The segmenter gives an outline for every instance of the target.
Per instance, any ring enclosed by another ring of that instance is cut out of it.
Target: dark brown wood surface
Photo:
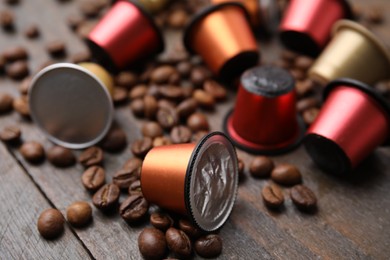
[[[313,189],[319,200],[319,211],[314,214],[304,214],[297,210],[287,198],[283,211],[277,213],[266,210],[259,193],[267,181],[254,179],[248,175],[240,185],[238,199],[231,216],[221,231],[224,249],[219,259],[389,259],[390,252],[390,148],[379,148],[361,165],[352,178],[343,179],[325,174],[316,167],[302,147],[286,155],[273,157],[276,163],[287,162],[296,164],[302,172],[305,184]],[[93,224],[83,229],[68,227],[60,239],[50,242],[41,238],[36,228],[36,222],[41,210],[53,206],[65,213],[66,207],[76,200],[90,201],[91,196],[81,185],[80,178],[83,168],[79,165],[64,169],[56,168],[46,161],[38,166],[31,165],[22,158],[17,149],[0,144],[0,259],[85,259],[89,257],[99,259],[141,259],[136,241],[143,226],[130,226],[117,215],[108,216],[93,208]],[[30,69],[34,73],[49,57],[44,47],[47,41],[58,38],[66,41],[68,57],[86,48],[80,39],[71,32],[65,22],[70,14],[78,12],[77,1],[66,2],[41,0],[23,0],[18,6],[10,7],[1,2],[0,9],[10,8],[16,15],[16,34],[0,32],[0,52],[11,45],[22,45],[28,48]],[[43,143],[46,149],[52,145],[32,123],[20,117],[16,112],[0,116],[0,128],[10,124],[22,125],[23,140],[36,140]],[[134,118],[127,105],[116,110],[116,122],[126,131],[129,145],[141,136],[139,128],[142,121]],[[364,7],[378,5],[387,16],[385,24],[374,28],[390,45],[390,2],[386,0],[356,0],[351,2],[360,4]],[[217,106],[216,111],[207,113],[213,130],[220,130],[224,116],[234,105],[234,94],[231,90],[227,101]],[[107,180],[111,180],[111,176],[132,154],[127,147],[121,154],[105,154],[105,167],[108,173]],[[270,62],[276,58],[280,49],[277,41],[261,42],[263,60]],[[42,34],[40,38],[28,41],[21,32],[31,22],[38,24]],[[0,90],[18,97],[17,82],[0,76]],[[239,150],[239,157],[244,159],[247,166],[253,156]],[[178,35],[169,34],[169,42],[177,41]],[[284,194],[288,197],[288,189],[284,189]]]

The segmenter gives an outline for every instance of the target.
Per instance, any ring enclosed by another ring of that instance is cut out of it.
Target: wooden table
[[[342,179],[327,175],[316,167],[302,147],[284,156],[273,157],[276,163],[289,162],[298,165],[303,175],[305,184],[314,190],[319,200],[319,211],[313,215],[304,214],[297,210],[288,198],[283,209],[280,213],[271,212],[264,207],[260,192],[267,181],[254,179],[248,176],[240,185],[238,199],[231,216],[220,233],[224,241],[222,259],[389,259],[390,252],[390,148],[380,148],[365,162],[359,168],[356,175],[348,179]],[[107,217],[94,208],[93,213],[94,219],[91,225],[83,229],[75,229],[67,225],[64,233],[60,239],[49,241],[42,239],[37,231],[36,224],[40,212],[49,207],[56,207],[64,213],[67,206],[77,200],[90,201],[90,195],[81,185],[80,176],[84,169],[80,165],[64,169],[56,168],[46,161],[42,165],[36,166],[27,163],[15,148],[6,147],[0,141],[0,259],[140,259],[137,242],[138,236],[143,227],[127,225],[118,215]],[[30,55],[29,63],[31,71],[35,71],[49,58],[43,46],[48,40],[58,38],[65,40],[68,47],[68,55],[87,48],[71,31],[65,23],[67,16],[77,10],[76,1],[67,2],[40,0],[23,0],[19,6],[10,7],[16,13],[17,33],[9,34],[0,31],[0,51],[9,46],[17,44],[28,47]],[[23,133],[23,140],[36,140],[43,143],[46,148],[52,146],[33,123],[21,118],[15,111],[0,117],[0,127],[16,123],[21,125]],[[127,133],[129,144],[141,136],[139,128],[142,121],[135,119],[127,105],[116,109],[116,120]],[[374,27],[390,44],[390,34],[388,30],[390,22],[390,2],[386,0],[350,0],[364,7],[378,5],[387,16],[386,24]],[[110,177],[132,155],[129,149],[125,149],[121,154],[105,154],[105,167]],[[234,93],[230,93],[228,101],[217,106],[216,111],[209,114],[213,130],[220,130],[223,118],[234,102]],[[262,44],[263,60],[273,61],[280,49],[278,43],[275,40]],[[21,30],[30,22],[34,22],[41,28],[42,36],[35,40],[27,40]],[[0,80],[0,90],[18,97],[17,83],[1,75]],[[252,156],[239,150],[239,155],[248,166]],[[0,9],[5,8],[5,4],[1,2]],[[287,196],[288,189],[284,189]]]

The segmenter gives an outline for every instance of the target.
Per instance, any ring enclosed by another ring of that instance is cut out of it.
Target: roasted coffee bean
[[[194,91],[194,87],[190,85],[187,85],[182,87],[183,98],[187,99],[192,97]]]
[[[37,38],[40,34],[39,28],[34,24],[33,24],[29,25],[29,26],[25,28],[24,33],[24,34],[27,38],[32,39]]]
[[[91,58],[91,53],[88,51],[82,51],[74,54],[69,58],[71,62],[76,64],[84,62],[90,62],[92,57]],[[127,96],[127,91],[126,94]],[[114,101],[115,103],[115,100]]]
[[[314,107],[318,107],[320,103],[318,99],[314,97],[310,97],[302,99],[297,102],[297,110],[300,114],[301,113],[306,110]]]
[[[181,61],[183,62],[179,62],[176,66],[176,69],[181,76],[184,77],[188,77],[190,75],[192,67],[192,64],[188,61]]]
[[[152,83],[161,84],[168,83],[168,81],[171,75],[176,72],[175,68],[169,65],[163,65],[158,67],[153,70],[150,76],[150,79]]]
[[[80,10],[83,15],[90,18],[97,17],[100,13],[103,7],[102,4],[99,3],[99,1],[91,0],[84,0],[80,2]]]
[[[162,259],[166,253],[167,249],[167,245],[165,236],[163,232],[158,229],[150,227],[143,229],[138,238],[138,245],[140,252],[145,259]]]
[[[114,105],[118,105],[122,104],[126,102],[128,98],[128,95],[127,90],[122,87],[115,87],[114,90],[112,97],[114,104]]]
[[[78,201],[73,203],[67,208],[66,213],[68,222],[73,226],[77,227],[81,227],[85,226],[91,222],[92,218],[92,209],[88,202],[82,201]]]
[[[245,169],[245,165],[243,160],[240,158],[238,158],[238,172],[240,181],[244,176],[246,174],[244,173]]]
[[[130,105],[130,108],[135,116],[140,117],[144,116],[145,104],[143,99],[142,98],[138,98],[138,99],[133,100]]]
[[[153,138],[164,135],[163,134],[163,130],[161,126],[157,123],[152,121],[146,123],[142,126],[142,130],[141,131],[144,137],[148,137]]]
[[[149,95],[145,95],[143,99],[144,103],[144,115],[146,118],[153,119],[155,118],[158,110],[158,105],[157,101],[154,96]]]
[[[284,196],[282,190],[277,186],[272,184],[270,185],[266,185],[262,190],[262,197],[265,205],[270,208],[272,209],[276,209],[280,207],[284,202]]]
[[[18,112],[21,115],[25,117],[29,117],[30,115],[30,110],[28,101],[28,97],[26,96],[22,96],[13,100],[13,106],[14,110]]]
[[[189,18],[189,14],[183,9],[175,9],[177,10],[173,10],[169,15],[167,20],[168,26],[172,28],[179,29],[183,28],[186,24]]]
[[[136,195],[132,195],[127,198],[121,205],[119,211],[120,214],[123,219],[127,222],[131,223],[139,221],[145,217],[148,212],[149,206],[148,202],[146,200],[142,195],[138,194]]]
[[[187,117],[195,112],[198,106],[197,101],[193,98],[189,98],[179,103],[179,104],[176,108],[176,110],[180,118],[187,118]]]
[[[19,4],[20,1],[18,0],[5,0],[4,2],[9,5],[14,5]]]
[[[162,127],[164,129],[168,130],[178,124],[179,118],[178,120],[178,115],[175,109],[164,108],[160,108],[157,113],[157,115],[156,117],[158,122]]]
[[[24,77],[28,76],[29,72],[29,70],[28,65],[26,61],[18,60],[20,61],[16,61],[10,64],[6,67],[6,74],[11,78],[17,80],[23,79]]]
[[[298,53],[297,55],[296,53],[289,50],[286,50],[286,49],[282,51],[281,56],[282,59],[292,63],[294,63],[296,58],[298,57]]]
[[[179,73],[176,70],[175,73],[171,74],[171,75],[168,80],[168,84],[173,85],[179,85],[181,81],[181,77]]]
[[[37,226],[38,230],[42,237],[46,239],[54,239],[58,237],[63,233],[64,227],[64,219],[60,211],[56,209],[51,208],[43,211],[40,215],[38,219]]]
[[[104,154],[102,149],[96,146],[91,146],[93,147],[88,148],[81,153],[78,158],[78,162],[84,166],[85,167],[89,167],[95,165],[102,165],[103,163],[104,158]]]
[[[202,257],[207,258],[213,258],[217,257],[221,254],[222,250],[222,240],[220,236],[216,234],[209,234],[198,239],[194,244],[194,248],[197,254]]]
[[[383,23],[384,19],[383,11],[380,8],[376,7],[372,7],[367,10],[365,14],[368,22],[374,24],[379,24]]]
[[[314,62],[313,58],[305,56],[298,56],[295,60],[294,64],[295,68],[300,69],[298,70],[306,71],[312,66]]]
[[[93,203],[98,209],[103,210],[110,210],[117,205],[119,199],[120,191],[119,187],[117,185],[113,184],[106,184],[97,191],[94,195],[92,199]]]
[[[161,96],[162,97],[170,100],[177,101],[181,100],[183,97],[183,95],[182,88],[175,86],[164,86],[159,89],[159,92]]]
[[[212,96],[213,96],[215,100],[220,101],[225,100],[227,96],[227,92],[225,88],[217,82],[213,80],[206,80],[204,84],[203,85],[203,89]]]
[[[144,158],[148,152],[152,149],[153,145],[153,142],[151,138],[147,137],[145,137],[145,138],[137,140],[132,144],[131,149],[132,153],[136,156],[142,158]]]
[[[32,77],[27,77],[20,83],[19,87],[19,91],[21,95],[27,95],[29,90],[30,85],[32,80]]]
[[[1,130],[0,135],[0,140],[4,142],[12,144],[17,143],[20,141],[21,133],[21,131],[19,127],[17,126],[7,126]]]
[[[119,170],[113,175],[113,183],[117,185],[120,189],[128,189],[131,183],[139,179],[140,175],[141,168],[139,167],[127,167]]]
[[[137,181],[133,181],[130,185],[128,191],[129,195],[138,195],[138,194],[142,195],[141,185],[140,180],[135,180]]]
[[[155,84],[150,84],[148,90],[147,95],[153,96],[154,98],[159,99],[160,97],[160,89],[161,87]]]
[[[2,54],[0,52],[0,73],[4,73],[3,72],[5,69],[6,64],[6,60]]]
[[[271,175],[271,179],[277,183],[281,184],[282,185],[290,186],[298,184],[302,182],[302,177],[300,172],[297,168],[296,166],[289,164],[280,164],[273,169]]]
[[[117,127],[112,127],[109,131],[102,141],[101,140],[101,145],[104,150],[111,152],[117,152],[122,150],[126,147],[127,143],[127,138],[125,133],[122,129]]]
[[[203,130],[199,131],[194,134],[193,134],[192,138],[192,142],[194,143],[198,143],[202,138],[208,134],[208,131],[201,131]]]
[[[73,165],[76,161],[75,157],[72,151],[69,149],[59,146],[52,146],[47,152],[47,159],[54,165],[58,167],[68,167]]]
[[[274,65],[281,68],[286,69],[288,70],[292,68],[293,65],[292,62],[286,61],[288,60],[281,59],[280,60],[276,60],[273,64]]]
[[[65,43],[61,40],[55,40],[48,42],[46,45],[46,49],[49,54],[53,57],[61,57],[65,56],[66,52],[66,50]]]
[[[193,132],[202,131],[208,131],[209,129],[209,124],[207,118],[203,113],[197,112],[189,116],[187,120],[187,125]]]
[[[119,86],[123,87],[127,89],[130,89],[138,83],[138,77],[135,73],[128,71],[124,71],[120,73],[115,77],[115,83]]]
[[[14,100],[12,96],[6,93],[0,93],[0,114],[3,113],[5,113],[11,111],[13,107],[13,102]]]
[[[28,54],[26,49],[24,47],[18,46],[13,46],[15,47],[6,48],[8,49],[4,50],[3,55],[7,62],[13,62],[19,60],[25,60],[28,58]]]
[[[307,109],[302,113],[302,115],[303,119],[306,125],[310,125],[314,122],[318,115],[320,111],[318,108],[314,107],[311,108]]]
[[[317,205],[317,199],[315,195],[311,189],[304,185],[295,185],[290,191],[290,196],[293,202],[297,207],[299,209],[303,211],[312,211],[316,209]]]
[[[9,31],[9,30],[13,30],[14,26],[14,15],[12,11],[8,10],[3,10],[1,11],[0,12],[0,24],[3,29]]]
[[[133,157],[133,158],[128,159],[124,164],[122,168],[134,168],[141,167],[142,165],[142,160],[141,160],[138,158]]]
[[[170,138],[166,136],[160,136],[162,137],[158,137],[153,140],[153,147],[164,146],[164,145],[168,145],[172,144],[172,142]]]
[[[27,142],[26,142],[21,146],[19,150],[24,159],[32,163],[37,163],[42,161],[45,155],[45,153],[43,147],[40,143],[33,141],[29,141]]]
[[[140,75],[139,80],[140,83],[148,83],[150,80],[151,75],[154,70],[156,66],[156,64],[154,63],[150,63],[148,64],[147,64],[142,74]]]
[[[190,77],[191,82],[196,86],[202,86],[206,80],[210,78],[210,73],[206,68],[202,67],[194,67],[191,72]]]
[[[302,81],[306,79],[306,73],[303,71],[299,69],[293,68],[295,69],[291,69],[290,72],[294,79],[298,81]]]
[[[103,168],[99,166],[92,166],[87,169],[84,172],[81,178],[83,186],[89,191],[95,191],[101,188],[105,183],[105,172]]]
[[[174,222],[171,217],[167,214],[163,213],[152,213],[150,217],[150,223],[156,228],[161,230],[165,232],[167,229],[173,226]]]
[[[272,171],[274,168],[274,164],[272,160],[269,157],[265,156],[257,156],[251,162],[249,170],[252,176],[255,177],[262,178],[266,178],[270,176]]]
[[[187,235],[181,230],[171,227],[166,231],[165,235],[168,247],[174,254],[181,258],[189,258],[192,253],[192,247],[191,242]]]
[[[306,79],[302,81],[298,81],[296,84],[296,90],[298,97],[302,97],[307,96],[313,93],[314,89],[314,83],[313,81],[309,79]]]
[[[382,95],[386,97],[390,97],[390,81],[382,81],[378,83],[374,86],[377,91]]]
[[[158,100],[158,108],[164,108],[171,109],[175,109],[175,103],[166,99],[162,99]]]
[[[141,84],[133,87],[129,93],[129,98],[132,100],[139,98],[143,98],[147,93],[148,91],[148,87],[146,85],[142,84]]]
[[[213,96],[207,92],[203,90],[199,89],[196,89],[193,94],[193,98],[196,100],[198,105],[206,109],[213,109],[215,104],[215,100]]]
[[[176,126],[171,130],[170,135],[172,142],[172,143],[177,144],[184,143],[188,143],[191,141],[192,133],[191,129],[185,126]]]
[[[67,23],[70,28],[74,31],[78,29],[79,27],[85,20],[82,16],[73,14],[67,17]]]
[[[185,219],[180,219],[178,224],[179,224],[180,231],[181,230],[187,234],[190,238],[195,239],[196,239],[202,235],[202,231],[193,225],[189,220]]]

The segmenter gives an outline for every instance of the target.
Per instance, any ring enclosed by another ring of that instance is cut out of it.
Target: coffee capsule
[[[308,73],[310,78],[325,85],[330,81],[343,77],[359,80],[367,84],[373,84],[380,80],[386,79],[390,79],[390,53],[386,46],[372,33],[363,26],[351,21],[343,20],[336,23],[333,30],[333,39],[325,49],[310,69]]]
[[[164,48],[164,40],[161,32],[155,23],[153,17],[149,14],[143,8],[131,1],[127,0],[118,0],[111,8],[108,12],[90,33],[86,41],[94,57],[102,64],[111,70],[121,69],[130,64],[138,60],[160,53]]]
[[[317,56],[326,45],[330,39],[332,27],[334,23],[341,19],[351,19],[353,15],[350,6],[346,0],[291,0],[288,6],[279,28],[280,32],[280,38],[283,44],[288,48],[294,51],[311,56]]]
[[[113,104],[110,94],[113,90],[113,81],[109,73],[99,65],[92,63],[82,63],[78,65],[67,63],[58,63],[49,66],[40,71],[33,79],[29,91],[29,102],[32,119],[36,124],[51,141],[64,147],[75,149],[81,149],[93,145],[103,138],[111,126],[114,111]]]
[[[205,231],[214,231],[220,228],[225,222],[231,213],[236,197],[238,186],[238,161],[234,147],[227,137],[223,134],[218,132],[214,132],[207,135],[200,140],[198,144],[182,144],[154,147],[146,156],[143,163],[141,175],[141,187],[143,195],[148,201],[166,209],[188,216],[196,226]]]
[[[199,54],[203,59],[213,73],[225,79],[229,80],[241,74],[244,70],[257,64],[259,59],[259,54],[255,38],[251,30],[246,9],[240,3],[223,3],[206,7],[201,11],[191,20],[186,29],[184,35],[184,43],[188,51]]]
[[[390,104],[371,87],[359,81],[348,79],[340,79],[330,83],[326,88],[324,94],[325,102],[317,118],[308,130],[304,140],[304,146],[315,163],[322,169],[330,173],[337,174],[346,174],[354,168],[378,146],[389,141],[390,133]]]
[[[254,67],[246,71],[241,77],[241,83],[238,91],[236,103],[233,111],[228,114],[225,119],[224,126],[225,131],[236,145],[246,151],[257,154],[278,154],[286,152],[296,147],[300,142],[304,134],[305,127],[301,119],[297,117],[296,108],[296,101],[295,82],[292,76],[287,71],[277,67],[271,66]]]

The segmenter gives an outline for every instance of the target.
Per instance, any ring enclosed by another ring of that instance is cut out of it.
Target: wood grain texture
[[[285,206],[281,212],[268,211],[263,204],[260,193],[267,180],[252,179],[246,171],[247,177],[240,185],[237,203],[230,218],[220,233],[224,242],[224,249],[220,259],[385,259],[390,255],[390,175],[390,148],[380,148],[357,170],[355,175],[348,179],[342,179],[322,173],[313,163],[302,147],[286,155],[273,157],[276,163],[287,162],[297,164],[303,175],[304,183],[315,192],[319,200],[319,211],[313,215],[304,214],[297,210],[288,198],[289,189],[284,189],[286,199]],[[11,35],[0,34],[0,52],[7,46],[18,44],[28,47],[30,54],[29,64],[32,71],[36,71],[49,58],[44,48],[45,43],[49,40],[59,38],[66,41],[68,55],[83,50],[85,46],[80,39],[73,34],[65,24],[66,17],[78,12],[77,1],[62,3],[58,1],[37,0],[31,1],[25,0],[20,6],[12,7],[17,17],[17,30],[21,29],[30,22],[38,23],[42,32],[42,37],[35,40],[27,40],[20,31]],[[94,222],[86,228],[73,230],[96,259],[140,259],[137,242],[138,235],[144,226],[129,226],[116,214],[106,216],[94,208]],[[67,206],[77,200],[90,201],[91,196],[81,185],[80,178],[83,168],[79,165],[63,169],[55,168],[46,161],[38,166],[31,165],[22,158],[15,148],[11,152],[27,170],[31,178],[49,200],[64,213]],[[20,205],[39,205],[31,209],[20,206],[19,210],[26,215],[21,221],[26,226],[34,228],[38,212],[49,205],[29,178],[25,175],[12,157],[0,145],[0,169],[6,169],[7,179],[1,173],[0,178],[0,198],[6,201],[6,206],[1,208],[1,214],[16,203]],[[21,224],[8,225],[3,237],[3,221],[11,219],[7,217],[0,220],[0,259],[15,258],[13,254],[16,250],[22,258],[54,258],[56,250],[69,241],[74,241],[73,250],[66,249],[64,253],[73,254],[71,259],[84,259],[88,257],[68,229],[59,241],[48,243],[36,236],[35,230],[26,229],[32,238],[27,239],[21,232]],[[142,120],[135,119],[128,108],[124,106],[116,110],[116,121],[126,132],[129,142],[128,146],[123,152],[116,154],[105,153],[105,165],[108,183],[113,174],[132,155],[129,148],[130,143],[140,137],[140,127]],[[52,145],[32,123],[23,119],[14,112],[0,117],[0,128],[6,125],[18,123],[22,126],[23,140],[36,140],[42,142],[46,149]],[[234,105],[234,90],[230,89],[228,101],[217,106],[216,111],[207,113],[213,130],[221,130],[224,116]],[[376,0],[370,1],[356,0],[350,2],[359,3],[364,7],[374,5],[381,6],[388,19],[385,25],[374,28],[389,44],[390,4],[385,0]],[[272,62],[281,50],[276,40],[261,43],[262,57],[266,62]],[[6,78],[0,78],[0,90],[17,96],[17,83]],[[243,159],[248,167],[253,156],[238,150],[239,157]],[[13,183],[9,176],[22,175],[24,182]],[[171,43],[181,39],[178,34],[168,34]],[[3,240],[11,234],[15,236],[3,247]],[[26,242],[29,246],[22,252],[18,251]],[[11,199],[7,200],[7,192],[11,194]],[[0,8],[4,8],[4,4],[0,2]]]

